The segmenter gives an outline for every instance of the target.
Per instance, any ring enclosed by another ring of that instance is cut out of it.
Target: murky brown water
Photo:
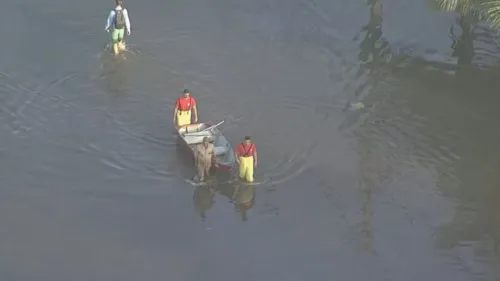
[[[500,156],[497,141],[500,134],[498,48],[496,33],[481,25],[462,34],[468,23],[429,8],[426,1],[283,1],[161,1],[128,3],[132,22],[131,51],[124,60],[115,60],[104,50],[108,37],[102,30],[112,1],[23,3],[10,0],[3,4],[0,33],[3,39],[0,61],[0,280],[334,280],[499,280],[500,227],[498,197]],[[173,103],[185,86],[198,98],[201,120],[226,120],[221,128],[235,145],[245,134],[254,137],[260,154],[256,179],[261,185],[244,186],[222,177],[207,187],[194,187],[185,181],[196,172],[177,148],[171,125]],[[359,101],[366,106],[358,110],[349,105]]]

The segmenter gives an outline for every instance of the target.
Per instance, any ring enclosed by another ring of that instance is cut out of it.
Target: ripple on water
[[[155,143],[143,138],[138,138],[130,135],[128,131],[125,134],[123,130],[110,132],[110,142],[102,143],[106,148],[104,152],[95,153],[94,156],[104,165],[111,169],[115,170],[115,174],[120,174],[123,176],[122,170],[128,174],[132,172],[141,177],[147,179],[170,180],[176,176],[176,166],[170,161],[168,161],[168,155],[172,155],[175,148],[174,142],[164,146],[159,146]]]
[[[392,76],[385,76],[382,80],[371,81],[365,101],[366,106],[363,112],[347,112],[346,119],[351,115],[356,115],[357,120],[348,125],[362,146],[381,149],[385,152],[382,157],[388,165],[396,167],[404,163],[407,170],[411,170],[417,166],[424,167],[431,171],[437,169],[448,176],[454,177],[452,167],[460,157],[454,148],[448,145],[455,138],[456,130],[452,128],[435,127],[435,116],[427,114],[429,107],[435,107],[441,101],[435,100],[436,104],[425,104],[425,111],[421,111],[418,90],[425,92],[429,90],[416,88]],[[409,87],[415,91],[408,91]]]
[[[5,120],[4,124],[8,126],[13,134],[19,133],[20,131],[27,132],[34,126],[40,128],[46,126],[51,114],[55,114],[61,110],[73,108],[75,105],[62,95],[60,87],[77,78],[76,73],[70,73],[53,80],[48,83],[35,83],[36,79],[34,79],[30,82],[20,82],[21,78],[25,81],[26,77],[20,77],[16,75],[2,75],[0,83],[1,87],[0,91],[2,94],[4,102],[0,108],[3,112],[2,116]]]
[[[325,135],[331,134],[329,125],[324,126],[323,118],[315,110],[303,110],[311,107],[296,100],[294,103],[297,107],[291,108],[284,102],[279,106],[275,106],[272,113],[267,112],[257,115],[249,127],[259,152],[259,160],[260,166],[257,170],[257,175],[259,174],[265,179],[267,183],[276,184],[287,182],[294,179],[305,171],[312,160],[312,156],[318,148],[318,143],[322,143]],[[317,120],[317,122],[309,122],[312,120]]]
[[[305,171],[308,167],[307,160],[310,155],[311,151],[314,149],[314,145],[306,147],[303,146],[299,147],[291,153],[285,153],[275,158],[280,160],[265,165],[265,171],[260,174],[264,177],[266,184],[273,185],[282,184],[295,178]]]
[[[74,171],[79,171],[82,175],[90,173],[97,175],[107,174],[111,178],[125,178],[126,174],[135,174],[147,179],[164,181],[175,176],[175,166],[168,162],[166,156],[175,148],[175,141],[170,138],[170,133],[162,123],[161,127],[149,124],[139,120],[142,124],[130,124],[120,119],[120,115],[102,103],[97,107],[92,105],[92,99],[87,99],[92,95],[101,94],[100,92],[82,95],[78,90],[77,76],[74,72],[47,83],[41,83],[34,87],[16,82],[16,76],[5,73],[1,75],[0,94],[6,102],[0,106],[0,116],[13,134],[24,127],[24,132],[30,131],[29,146],[41,148],[34,154],[38,155],[38,162],[44,162],[37,171],[41,183],[43,178],[61,178],[59,182],[66,181],[71,175],[75,176]],[[85,81],[85,89],[90,89],[99,81]],[[91,166],[87,168],[78,167],[85,163]],[[72,80],[70,87],[65,84]],[[159,115],[153,115],[153,121]],[[99,102],[106,101],[100,97]]]

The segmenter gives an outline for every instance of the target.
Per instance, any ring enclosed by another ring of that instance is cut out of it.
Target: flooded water
[[[229,0],[125,2],[132,20],[132,34],[127,40],[131,52],[115,59],[106,48],[110,36],[102,30],[113,1],[53,1],[28,3],[6,0],[0,13],[2,44],[0,60],[0,279],[4,281],[31,280],[282,280],[499,280],[500,230],[499,149],[499,48],[497,32],[479,24],[473,25],[455,15],[434,11],[427,1],[270,0],[238,1]],[[196,187],[186,182],[196,173],[186,155],[177,148],[172,125],[172,107],[184,88],[189,88],[198,101],[201,121],[226,121],[220,128],[235,146],[246,134],[252,136],[260,153],[255,185],[242,185],[226,177],[216,177],[210,185]]]

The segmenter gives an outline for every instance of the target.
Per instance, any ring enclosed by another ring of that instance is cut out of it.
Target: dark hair
[[[244,140],[246,141],[250,141],[251,139],[251,137],[249,136],[245,136]]]
[[[116,5],[118,6],[122,6],[123,4],[123,0],[116,0]]]
[[[184,89],[183,93],[186,94],[190,94],[190,91],[188,89]]]

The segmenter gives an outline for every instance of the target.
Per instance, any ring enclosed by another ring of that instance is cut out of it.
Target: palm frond
[[[453,12],[457,10],[459,0],[433,0],[433,3],[435,3],[437,8],[438,8],[443,11],[448,12]]]
[[[448,12],[455,12],[463,16],[467,16],[477,20],[484,20],[487,16],[487,15],[479,3],[483,1],[475,0],[433,0],[435,3],[437,8],[443,11]],[[495,0],[493,1],[499,1]]]
[[[486,12],[489,21],[492,25],[496,27],[500,27],[500,1],[498,0],[490,0],[485,2],[481,5]]]

